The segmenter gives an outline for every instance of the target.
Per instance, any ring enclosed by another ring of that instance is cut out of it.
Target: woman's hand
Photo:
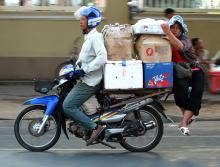
[[[171,31],[169,25],[167,23],[163,23],[162,25],[161,23],[161,27],[168,38],[171,45],[179,51],[182,51],[184,46],[183,45],[181,41],[177,38],[175,36]]]
[[[171,32],[170,29],[169,25],[167,23],[163,23],[162,25],[161,23],[161,28],[162,28],[165,34],[169,34]]]

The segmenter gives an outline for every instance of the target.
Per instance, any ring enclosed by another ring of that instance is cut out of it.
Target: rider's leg
[[[65,113],[66,114],[72,119],[76,121],[81,123],[84,127],[91,130],[96,128],[97,125],[85,114],[82,112],[81,108],[80,108],[83,103],[88,100],[91,96],[96,94],[96,93],[99,89],[99,85],[94,87],[89,86],[84,83],[77,83],[69,93],[65,99],[63,103],[63,109]]]

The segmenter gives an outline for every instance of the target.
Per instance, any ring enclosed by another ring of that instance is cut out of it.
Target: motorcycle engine
[[[81,125],[75,122],[70,122],[69,125],[68,129],[70,133],[74,134],[75,136],[79,138],[83,138],[84,140],[88,140],[90,136],[90,133]]]

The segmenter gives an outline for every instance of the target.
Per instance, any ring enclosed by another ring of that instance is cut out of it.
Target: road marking
[[[182,138],[220,138],[220,136],[213,136],[215,135],[211,136],[213,135],[206,136],[194,135],[190,136],[186,136],[182,135],[184,136],[162,136],[162,138],[179,138],[177,137]]]
[[[125,149],[67,149],[57,148],[53,148],[55,149],[50,149],[47,151],[108,151],[112,150],[117,151],[125,151]],[[3,148],[5,149],[0,148],[0,151],[28,151],[25,149],[20,148],[22,149],[20,149],[14,148],[16,149],[12,148]]]
[[[158,150],[158,148],[155,152],[167,153],[170,152],[182,152],[186,151],[195,152],[219,152],[220,150],[220,148],[182,148],[179,150]],[[82,152],[87,151],[125,151],[130,152],[125,149],[73,149],[57,148],[53,148],[55,149],[50,149],[46,151],[43,152],[58,151],[71,151],[75,152],[80,151]],[[0,147],[0,151],[28,151],[28,150],[20,148],[21,149],[13,148],[7,148],[1,149]],[[30,150],[29,152],[31,152]]]
[[[7,128],[11,129],[15,127],[0,127],[0,129],[4,129]]]
[[[204,135],[206,136],[202,135],[195,135],[187,136],[181,135],[183,136],[179,136],[175,135],[177,136],[165,135],[167,136],[163,135],[162,138],[220,138],[220,135],[208,135],[210,136]],[[15,136],[12,134],[1,134],[0,137],[3,136],[5,137],[10,136]],[[24,136],[28,136],[30,135],[26,135]]]

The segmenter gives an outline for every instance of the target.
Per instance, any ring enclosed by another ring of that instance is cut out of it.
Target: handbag
[[[174,76],[178,78],[191,78],[192,76],[193,71],[192,70],[189,63],[185,62],[176,62],[178,63],[174,63]]]

